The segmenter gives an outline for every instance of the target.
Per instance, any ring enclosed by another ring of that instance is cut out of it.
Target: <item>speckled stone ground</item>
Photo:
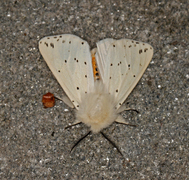
[[[25,1],[17,0],[0,0],[0,7],[0,112],[0,179],[91,179],[129,179],[133,180],[140,179],[189,179],[189,67],[189,58],[188,41],[189,23],[188,14],[189,4],[186,0],[164,1],[150,0],[140,1],[136,0],[122,1],[105,0],[85,1],[47,1],[31,0]],[[44,36],[62,34],[66,33],[74,34],[88,41],[91,47],[95,47],[95,43],[104,38],[128,38],[150,43],[154,48],[154,54],[153,59],[139,83],[124,103],[129,107],[139,110],[140,114],[133,112],[122,113],[128,122],[137,124],[136,128],[117,124],[113,124],[103,131],[120,147],[124,157],[120,155],[112,145],[99,134],[92,134],[79,144],[75,150],[70,154],[70,150],[73,145],[88,129],[85,125],[79,125],[70,129],[64,130],[65,127],[74,121],[74,112],[63,103],[58,101],[55,107],[48,109],[44,109],[41,102],[42,95],[49,91],[60,97],[64,93],[44,61],[38,50],[38,41]]]

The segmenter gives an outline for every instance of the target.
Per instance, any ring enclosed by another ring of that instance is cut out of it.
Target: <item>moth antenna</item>
[[[123,155],[119,148],[118,147],[112,140],[107,137],[107,135],[105,135],[101,130],[100,134],[101,133],[103,137],[109,141],[113,146],[113,148],[114,146],[121,155],[122,157]]]
[[[83,136],[75,143],[73,147],[72,147],[70,152],[72,152],[73,149],[86,137],[90,134],[91,134],[91,131],[88,132],[88,133]]]
[[[81,122],[77,122],[77,123],[70,125],[67,126],[63,129],[67,129],[70,128],[79,124],[81,124]]]

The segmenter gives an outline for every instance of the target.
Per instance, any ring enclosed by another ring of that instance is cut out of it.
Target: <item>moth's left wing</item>
[[[126,39],[115,40],[113,39],[105,39],[98,42],[97,44],[96,59],[98,68],[100,73],[100,77],[110,94],[112,94],[115,98],[115,102],[117,110],[126,99],[142,76],[144,72],[151,60],[153,55],[153,48],[149,44],[132,40]]]
[[[39,49],[43,57],[56,78],[71,101],[78,110],[81,102],[81,95],[89,92],[94,89],[94,80],[91,55],[89,45],[86,41],[74,35],[68,34],[63,34],[61,35],[45,37],[39,41]]]

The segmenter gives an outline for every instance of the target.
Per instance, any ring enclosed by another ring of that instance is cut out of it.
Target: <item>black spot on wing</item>
[[[53,49],[54,47],[54,43],[50,43],[50,45]]]

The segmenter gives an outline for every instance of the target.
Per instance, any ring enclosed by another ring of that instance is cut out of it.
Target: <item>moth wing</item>
[[[115,102],[117,110],[129,95],[140,79],[151,60],[153,55],[153,48],[149,44],[132,40],[126,39],[115,40],[113,39],[105,39],[98,42],[97,45],[96,59],[98,68],[99,68],[100,76],[104,84],[108,90],[110,94],[112,94],[115,98]]]
[[[94,79],[92,65],[90,49],[88,43],[80,38],[74,35],[66,34],[62,34],[64,35],[50,36],[42,38],[39,42],[39,49],[42,55],[50,69],[69,98],[76,108],[79,109],[79,105],[81,101],[81,93],[87,93],[94,88]]]

